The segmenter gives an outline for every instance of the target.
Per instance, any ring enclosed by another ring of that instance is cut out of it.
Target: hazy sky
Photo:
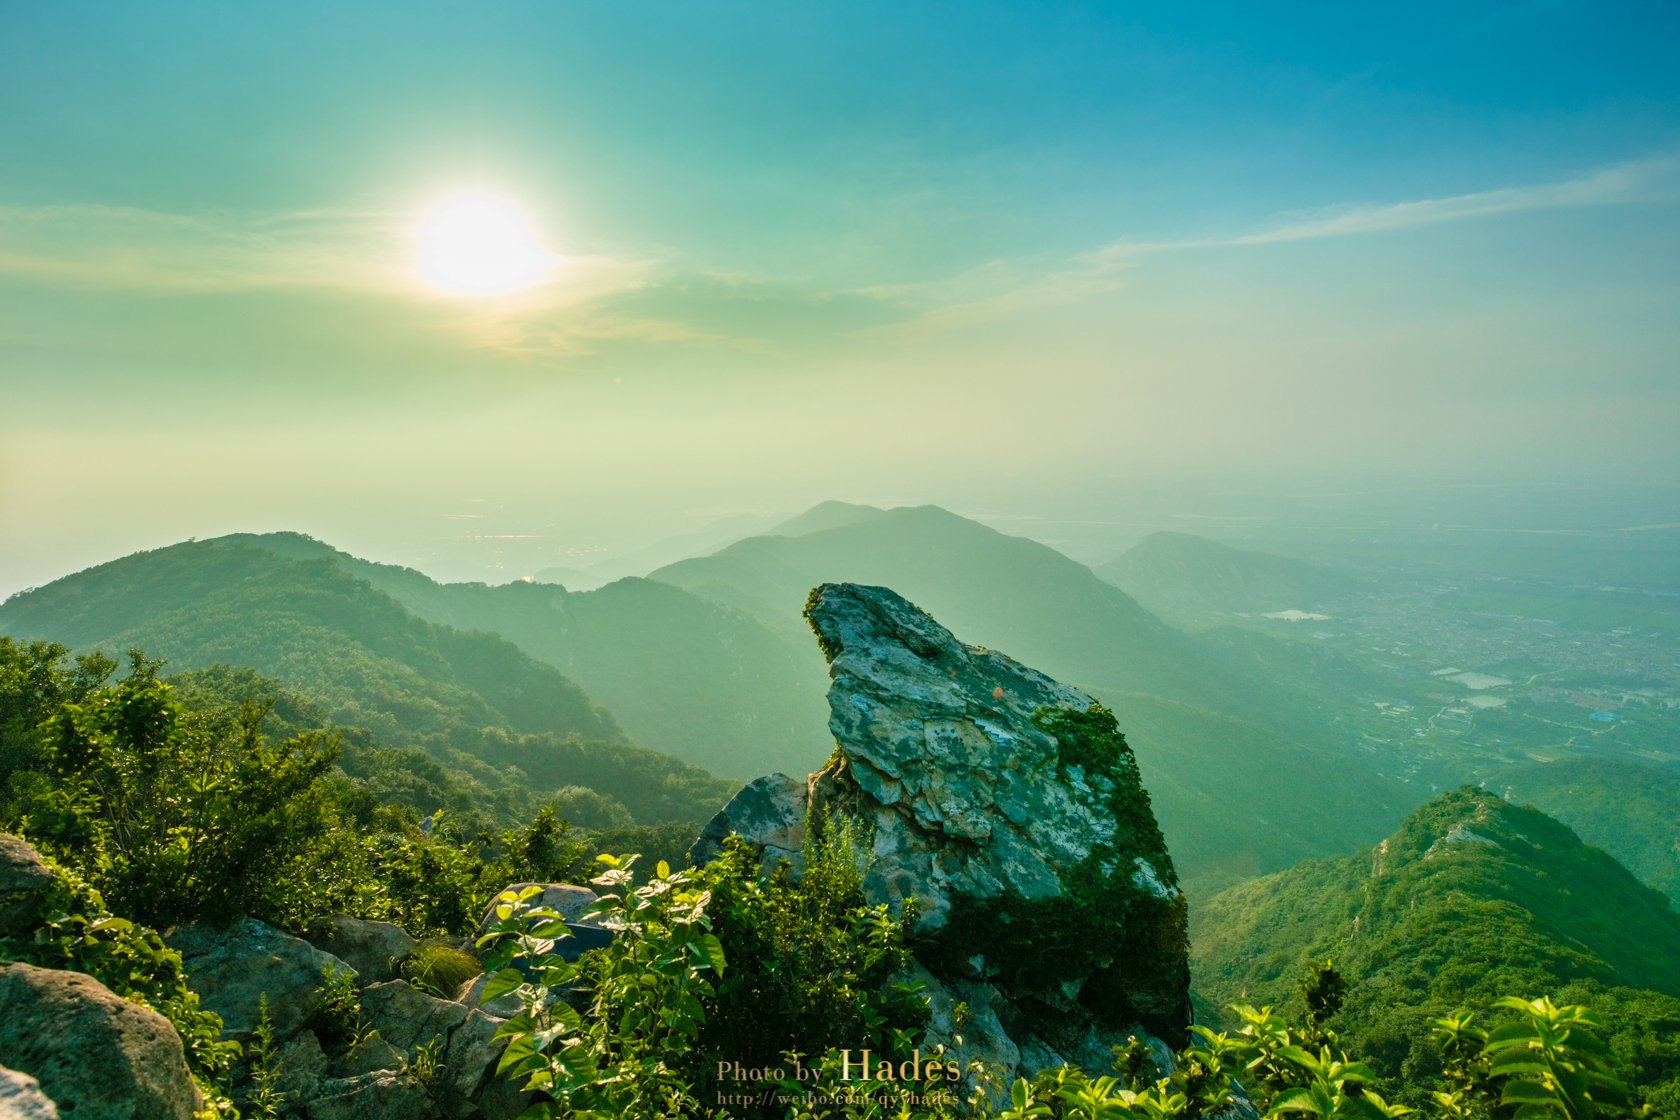
[[[552,542],[554,555],[692,527],[718,511],[797,509],[821,499],[1031,504],[1038,489],[1098,505],[1145,475],[1382,472],[1468,478],[1680,481],[1680,73],[1674,5],[1543,3],[1366,5],[637,3],[28,3],[0,0],[0,594],[142,547],[229,531],[298,528],[380,559],[411,559],[471,531]],[[545,278],[514,294],[470,297],[440,292],[417,272],[418,235],[440,201],[488,195],[526,217]]]

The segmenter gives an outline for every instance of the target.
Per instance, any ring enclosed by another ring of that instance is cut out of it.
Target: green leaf
[[[503,1072],[515,1065],[536,1056],[535,1045],[529,1035],[521,1035],[511,1039],[505,1048],[497,1068],[498,1073]]]
[[[480,1002],[485,1003],[517,989],[523,984],[524,978],[518,970],[511,968],[506,968],[495,974],[485,985]]]
[[[706,934],[701,939],[701,945],[712,968],[719,976],[723,975],[726,965],[725,955],[719,939],[714,934]]]
[[[1289,1111],[1304,1111],[1322,1113],[1323,1109],[1319,1094],[1308,1088],[1294,1088],[1283,1091],[1273,1100],[1270,1112],[1275,1113]]]
[[[1496,1075],[1523,1073],[1545,1074],[1552,1072],[1549,1064],[1536,1051],[1512,1051],[1497,1055],[1490,1064],[1490,1072]]]
[[[1521,1080],[1514,1080],[1507,1083],[1504,1087],[1501,1099],[1501,1104],[1514,1104],[1530,1102],[1559,1103],[1558,1093],[1546,1086],[1537,1082]]]

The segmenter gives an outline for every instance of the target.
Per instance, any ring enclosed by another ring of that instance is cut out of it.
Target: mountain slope
[[[1295,609],[1310,611],[1359,590],[1361,585],[1346,576],[1294,559],[1230,547],[1189,533],[1157,532],[1148,536],[1119,557],[1093,569],[1100,578],[1125,591],[1145,607],[1176,624],[1198,629],[1239,612],[1254,614]]]
[[[499,766],[518,765],[536,785],[593,784],[621,772],[636,772],[645,811],[660,819],[701,819],[725,799],[734,785],[629,743],[610,713],[557,671],[496,636],[431,624],[327,559],[294,560],[238,542],[189,542],[103,564],[15,597],[0,606],[0,634],[59,641],[79,650],[140,648],[180,671],[225,664],[255,669],[322,707],[335,725],[365,729],[388,745],[421,748],[443,758],[455,750]]]
[[[1608,759],[1583,758],[1519,767],[1500,774],[1495,785],[1511,800],[1535,805],[1572,828],[1583,839],[1603,848],[1642,880],[1680,903],[1680,771]]]
[[[1284,867],[1297,860],[1375,841],[1419,799],[1410,786],[1372,771],[1356,751],[1301,714],[1265,678],[1245,674],[1243,660],[1169,627],[1083,566],[1034,541],[1005,535],[936,507],[903,508],[866,514],[855,507],[817,507],[810,523],[846,522],[793,537],[750,537],[706,558],[689,559],[656,571],[650,576],[753,614],[799,649],[816,675],[823,665],[800,615],[810,588],[826,581],[889,586],[939,618],[967,641],[988,645],[1100,697],[1115,711],[1133,744],[1182,875],[1195,890]],[[1342,808],[1355,800],[1367,807],[1355,815]]]
[[[1331,957],[1351,982],[1339,1026],[1350,1046],[1385,1074],[1417,1087],[1433,1067],[1424,1019],[1466,1004],[1486,1005],[1502,994],[1569,996],[1591,1003],[1661,1005],[1680,1018],[1680,919],[1662,894],[1642,884],[1604,852],[1580,841],[1569,828],[1533,808],[1516,806],[1475,787],[1461,787],[1418,808],[1385,842],[1352,856],[1315,861],[1231,888],[1208,900],[1191,915],[1195,982],[1202,1017],[1224,1020],[1223,1005],[1241,998],[1256,1004],[1299,1005],[1294,989],[1304,959]]]
[[[748,615],[662,582],[628,577],[589,592],[572,592],[552,584],[516,582],[493,587],[482,584],[439,584],[417,571],[358,559],[298,533],[221,538],[288,556],[324,558],[388,594],[428,622],[493,632],[579,683],[613,712],[636,742],[723,775],[749,779],[768,772],[804,773],[817,767],[833,747],[826,729],[826,676],[807,632],[801,631],[794,646]]]
[[[863,520],[794,537],[756,537],[740,541],[708,557],[689,559],[654,571],[650,577],[741,608],[787,636],[809,643],[801,612],[810,589],[825,581],[890,586],[972,641],[995,647],[1072,685],[1149,693],[1198,704],[1224,697],[1221,681],[1211,679],[1188,641],[1083,566],[1037,542],[1004,534],[934,506],[896,508]]]

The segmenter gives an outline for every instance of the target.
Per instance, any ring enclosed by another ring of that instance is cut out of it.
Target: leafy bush
[[[130,675],[114,685],[88,693],[80,703],[65,702],[43,725],[43,767],[51,785],[32,799],[23,826],[28,835],[74,862],[119,912],[158,927],[200,917],[224,919],[241,912],[284,921],[298,918],[299,894],[313,890],[311,875],[301,874],[324,850],[337,818],[322,779],[337,756],[336,744],[313,732],[273,746],[260,733],[267,706],[245,703],[233,727],[188,715],[155,674],[156,664],[132,650]]]

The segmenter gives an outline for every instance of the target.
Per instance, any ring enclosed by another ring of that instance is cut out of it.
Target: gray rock
[[[417,942],[400,927],[390,923],[357,919],[343,915],[331,915],[310,921],[304,937],[317,948],[342,960],[352,967],[363,984],[379,983],[395,978],[395,964],[416,950]]]
[[[482,1120],[517,1120],[534,1101],[535,1094],[522,1088],[526,1078],[511,1079],[504,1076],[488,1076],[470,1101]]]
[[[707,824],[688,851],[690,864],[700,866],[716,858],[729,835],[738,835],[747,840],[759,857],[761,868],[768,870],[779,860],[786,859],[795,875],[802,871],[808,797],[807,782],[778,773],[758,778],[744,786]]]
[[[492,1037],[505,1020],[485,1014],[482,1010],[474,1009],[450,1035],[448,1046],[442,1057],[444,1065],[442,1082],[434,1087],[434,1093],[445,1113],[452,1120],[459,1120],[474,1111],[472,1100],[485,1085],[486,1078],[493,1075],[493,1067],[506,1043]]]
[[[1001,996],[991,986],[954,980],[948,986],[919,964],[912,967],[910,979],[923,983],[929,1002],[930,1017],[923,1045],[924,1056],[941,1045],[950,1059],[956,1061],[959,1070],[971,1071],[971,1062],[978,1060],[1001,1070],[1015,1071],[1022,1063],[1022,1051],[1004,1030],[992,1006]],[[957,1096],[964,1099],[980,1085],[979,1079],[972,1073],[965,1073]],[[995,1107],[1006,1100],[1010,1082],[1006,1080],[991,1093],[991,1102]],[[958,1006],[964,1009],[964,1022],[957,1022]]]
[[[409,1074],[380,1071],[351,1078],[321,1082],[322,1095],[309,1102],[307,1109],[309,1120],[440,1120],[440,1114],[425,1085]]]
[[[487,1003],[481,1004],[483,990],[491,978],[491,973],[483,973],[464,984],[461,991],[456,995],[456,1001],[469,1009],[481,1009],[488,1015],[505,1019],[521,1013],[524,1005],[517,993],[507,993]]]
[[[120,998],[85,974],[0,963],[0,1064],[35,1078],[41,1091],[65,1113],[79,1120],[191,1120],[203,1103],[189,1073],[180,1039],[171,1024],[158,1013]]]
[[[20,838],[0,831],[0,934],[22,922],[34,910],[42,895],[53,886],[53,874],[35,849]]]
[[[275,1058],[279,1078],[276,1087],[294,1107],[319,1095],[319,1083],[327,1076],[330,1063],[313,1031],[304,1028],[278,1048]]]
[[[542,886],[542,891],[519,904],[516,909],[516,914],[536,909],[547,908],[556,911],[566,922],[598,928],[602,928],[598,919],[584,916],[584,911],[598,900],[599,896],[587,887],[571,884],[548,884],[516,883],[508,886],[496,896],[509,891],[517,893],[530,886]],[[479,929],[482,934],[494,922],[498,901],[493,899],[482,916]]]
[[[223,1017],[224,1033],[237,1037],[249,1036],[258,1023],[260,996],[267,994],[269,1016],[277,1040],[285,1041],[301,1029],[315,1008],[321,991],[335,974],[356,971],[345,961],[255,919],[241,918],[224,930],[203,922],[177,927],[166,933],[164,942],[181,953],[188,987],[200,996],[201,1005]]]
[[[376,1072],[407,1072],[409,1064],[405,1053],[377,1035],[366,1039],[333,1061],[331,1071],[336,1078],[345,1079]]]
[[[59,1120],[59,1113],[53,1101],[41,1092],[38,1081],[29,1075],[0,1066],[0,1120]]]
[[[1087,695],[995,651],[969,645],[890,589],[827,583],[812,592],[806,614],[830,663],[829,726],[837,741],[837,755],[804,785],[778,774],[751,784],[706,828],[694,854],[708,855],[728,832],[738,832],[762,855],[789,849],[806,804],[813,826],[848,818],[869,838],[871,861],[863,884],[867,900],[896,907],[915,898],[926,935],[921,958],[943,990],[933,1001],[969,1004],[967,1033],[941,1027],[934,1037],[1005,1067],[1006,1074],[1070,1060],[1107,1074],[1109,1047],[1134,1034],[1182,1039],[1190,1017],[1184,900],[1131,753],[1110,716]],[[1072,892],[1099,905],[1073,908],[1065,901]]]
[[[439,999],[413,989],[406,981],[395,980],[365,988],[360,996],[363,1013],[378,1031],[381,1039],[405,1053],[447,1034],[466,1019],[469,1009],[461,1003]]]

